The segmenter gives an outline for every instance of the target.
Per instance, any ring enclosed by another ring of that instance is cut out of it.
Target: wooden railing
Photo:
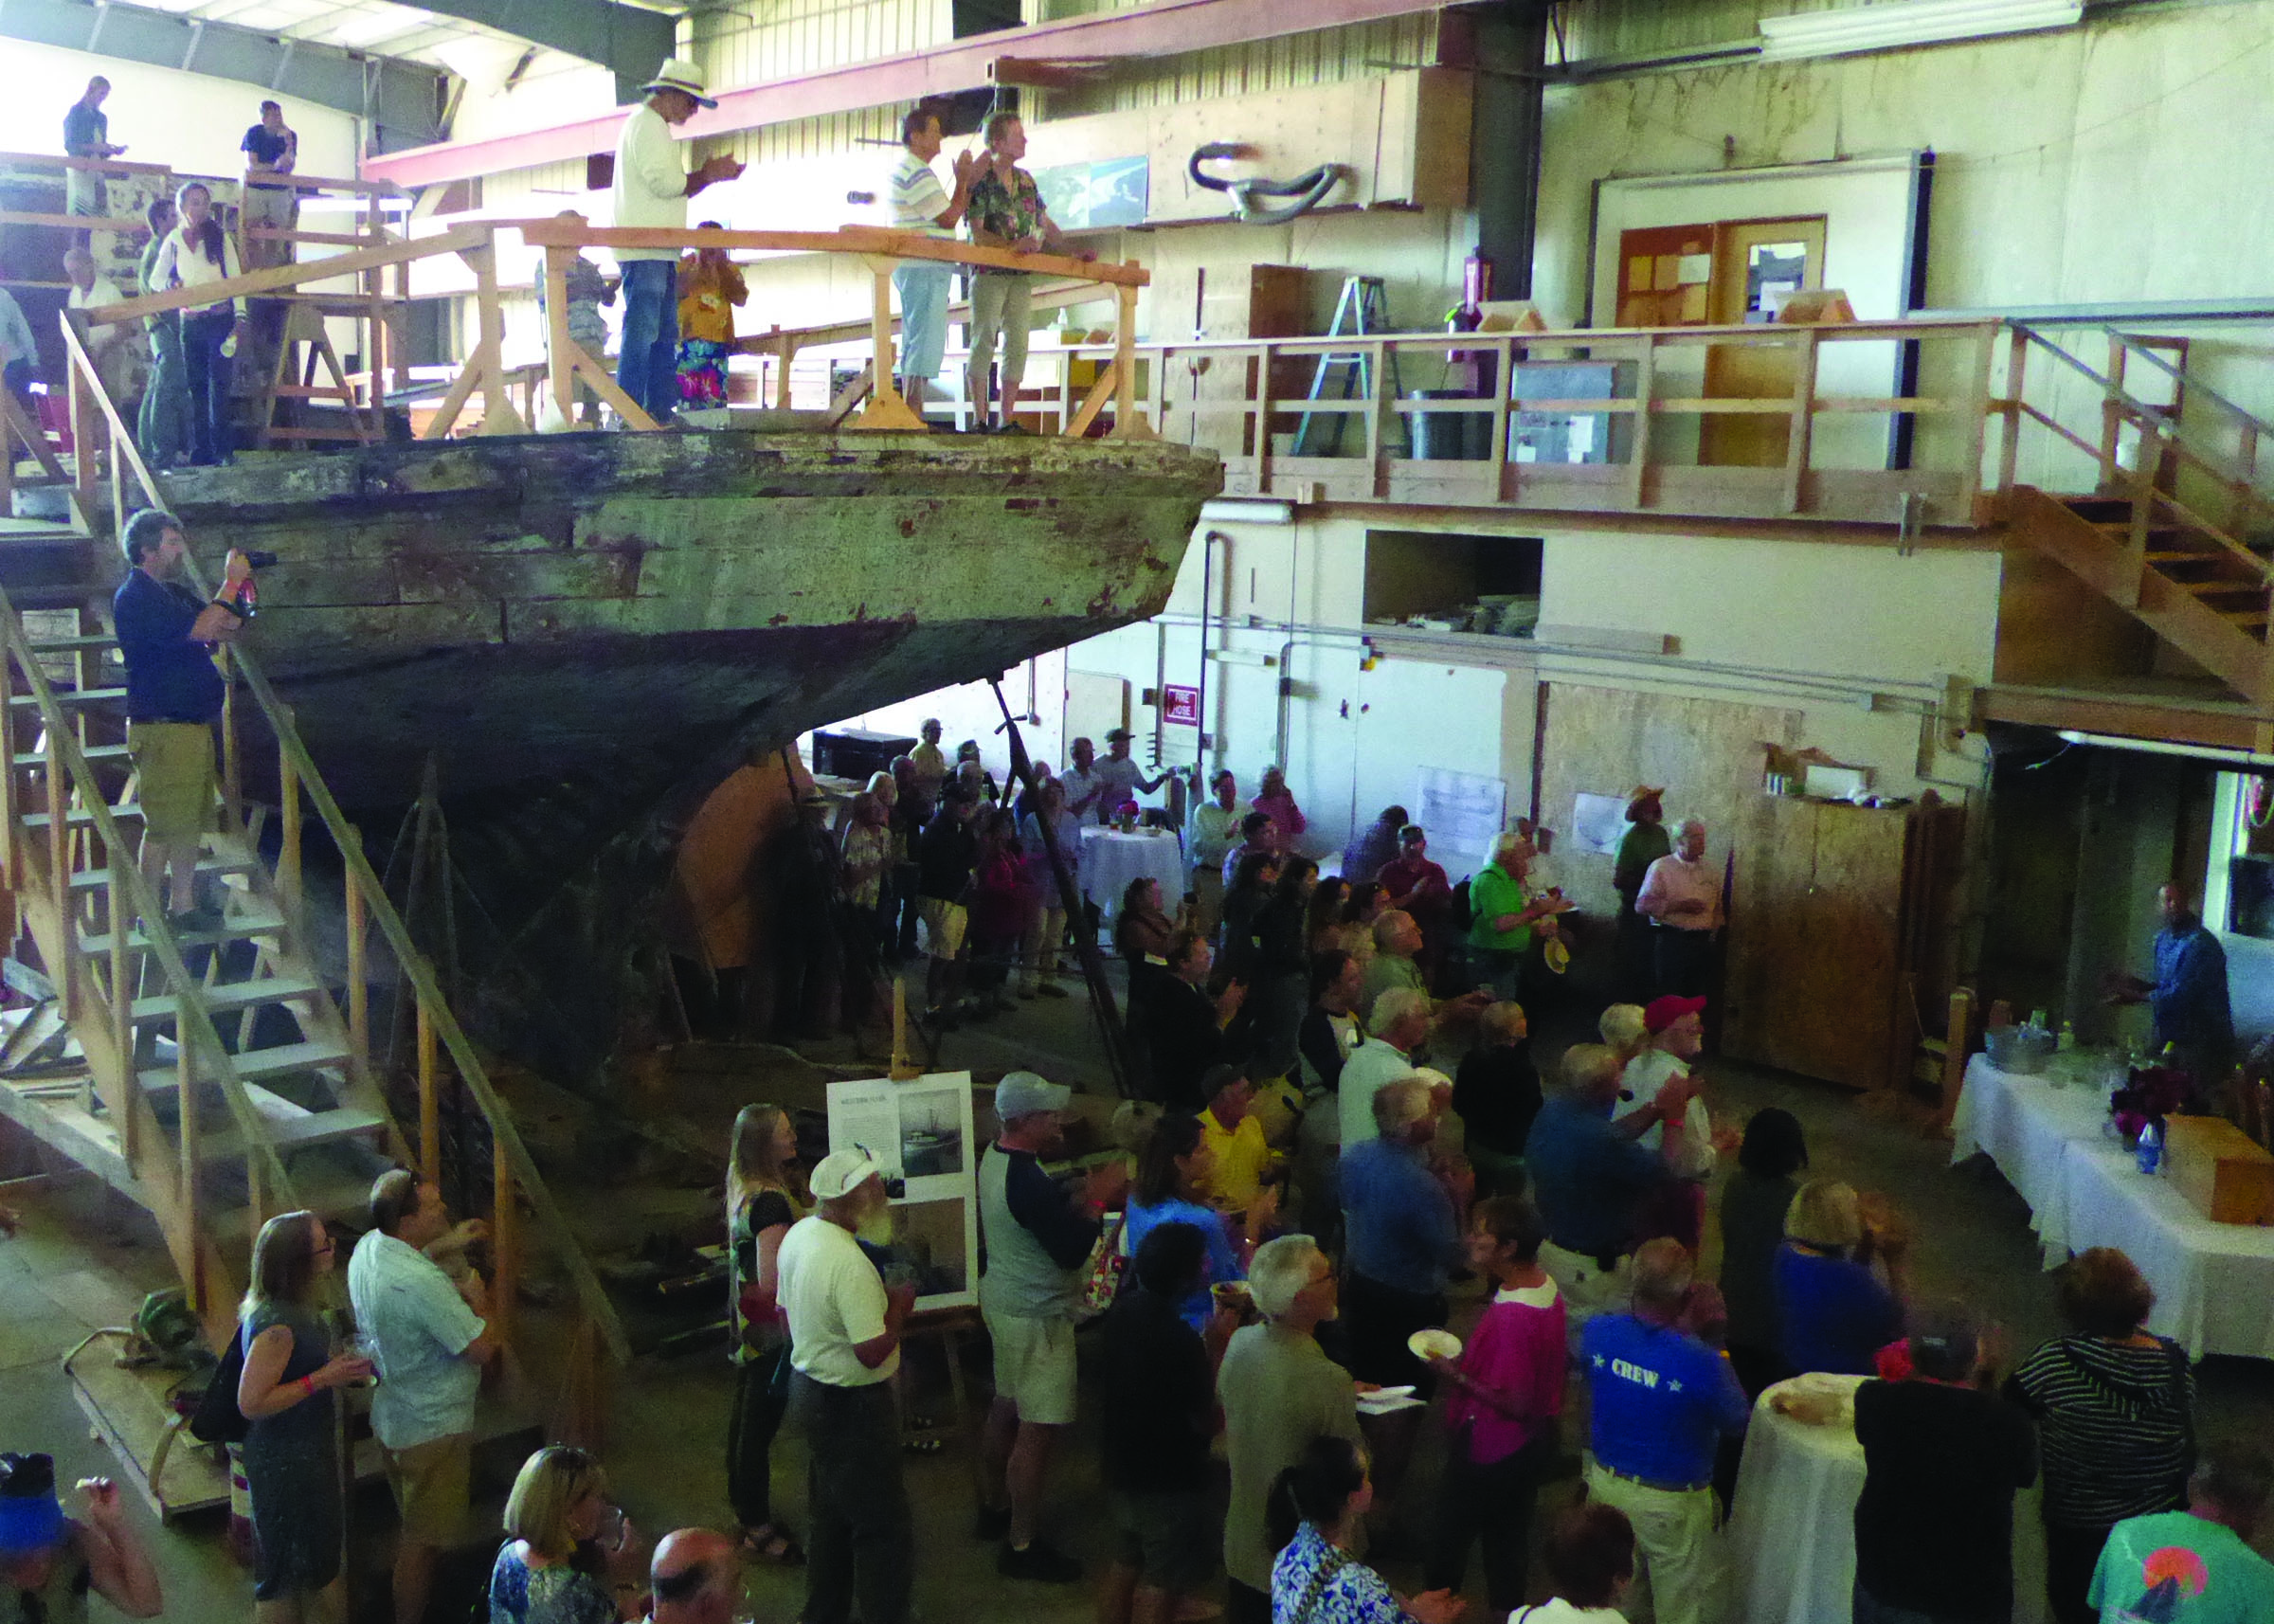
[[[489,1078],[486,1068],[449,1006],[430,964],[417,947],[363,852],[360,835],[339,807],[258,660],[243,647],[232,647],[229,661],[235,681],[224,712],[223,781],[235,818],[244,765],[236,685],[248,692],[277,744],[282,843],[277,866],[279,892],[298,903],[303,887],[303,795],[335,844],[344,872],[342,912],[348,923],[351,1064],[367,1075],[370,1067],[366,923],[378,927],[414,1001],[419,1040],[420,1151],[423,1175],[439,1178],[440,1054],[445,1053],[484,1120],[495,1146],[494,1222],[509,1238],[497,1254],[496,1298],[511,1303],[518,1266],[517,1227],[512,1208],[517,1194],[529,1202],[569,1275],[586,1316],[619,1362],[630,1356],[621,1321]],[[165,505],[162,494],[135,448],[131,431],[102,389],[76,320],[82,313],[71,313],[63,331],[70,360],[78,476],[73,500],[90,534],[102,506],[92,499],[99,467],[108,469],[112,535],[119,537],[135,507]],[[105,813],[98,807],[98,827],[108,849],[119,854]],[[296,267],[278,267],[238,280],[284,278]],[[155,905],[138,889],[131,899],[148,917]],[[187,565],[195,586],[209,590],[192,555]],[[243,1125],[249,1137],[261,1127],[257,1120]],[[178,971],[179,955],[161,959]]]

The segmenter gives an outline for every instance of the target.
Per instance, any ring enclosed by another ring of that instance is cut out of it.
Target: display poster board
[[[1417,774],[1414,806],[1418,810],[1417,820],[1427,832],[1430,856],[1452,875],[1476,871],[1489,861],[1495,839],[1504,827],[1507,793],[1504,780],[1495,777],[1424,767]]]
[[[884,1168],[892,1205],[891,1238],[864,1234],[862,1239],[889,1247],[893,1263],[911,1271],[918,1288],[918,1311],[976,1305],[979,1254],[972,1079],[968,1072],[928,1074],[907,1081],[881,1079],[830,1083],[825,1091],[830,1151],[863,1148]]]

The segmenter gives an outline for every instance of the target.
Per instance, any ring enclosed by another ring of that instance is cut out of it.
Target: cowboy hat
[[[704,108],[715,108],[719,103],[707,95],[707,82],[701,68],[690,59],[674,57],[665,61],[656,76],[641,87],[643,96],[664,88],[684,93]]]

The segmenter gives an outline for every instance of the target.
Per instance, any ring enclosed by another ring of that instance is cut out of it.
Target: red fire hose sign
[[[1200,721],[1200,690],[1196,686],[1164,685],[1163,716],[1165,723],[1198,727]]]

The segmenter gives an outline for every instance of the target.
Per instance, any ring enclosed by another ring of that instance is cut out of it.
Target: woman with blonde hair
[[[633,1580],[641,1571],[632,1525],[609,1502],[605,1472],[585,1450],[556,1445],[535,1452],[523,1465],[509,1495],[503,1521],[506,1537],[496,1562],[488,1590],[491,1624],[615,1624],[640,1616]],[[616,1600],[619,1582],[623,1586],[623,1602]]]
[[[1837,1180],[1814,1179],[1801,1185],[1785,1216],[1785,1243],[1775,1258],[1773,1276],[1778,1324],[1778,1352],[1789,1371],[1873,1375],[1877,1351],[1903,1335],[1905,1236],[1892,1216],[1877,1210],[1867,1218],[1865,1202],[1851,1185]],[[1875,1257],[1885,1265],[1886,1281],[1870,1267]]]
[[[1631,1003],[1615,1003],[1606,1007],[1598,1020],[1598,1029],[1603,1044],[1617,1056],[1622,1069],[1648,1046],[1650,1038],[1642,1006]]]
[[[340,1569],[343,1512],[337,1459],[334,1389],[369,1377],[371,1362],[362,1357],[334,1354],[332,1334],[319,1311],[324,1281],[333,1271],[334,1245],[319,1218],[298,1210],[268,1219],[254,1243],[249,1288],[241,1308],[240,1329],[245,1351],[236,1401],[249,1426],[242,1449],[255,1527],[255,1617],[262,1624],[298,1624],[304,1619],[345,1619],[345,1594]]]
[[[770,1446],[782,1423],[789,1389],[789,1344],[785,1321],[777,1301],[779,1248],[789,1228],[803,1213],[787,1173],[799,1154],[794,1122],[781,1108],[767,1103],[744,1106],[734,1122],[726,1190],[730,1253],[731,1356],[739,1369],[728,1446],[728,1489],[741,1525],[743,1545],[751,1554],[786,1566],[803,1562],[804,1556],[795,1538],[773,1519],[770,1496]]]

